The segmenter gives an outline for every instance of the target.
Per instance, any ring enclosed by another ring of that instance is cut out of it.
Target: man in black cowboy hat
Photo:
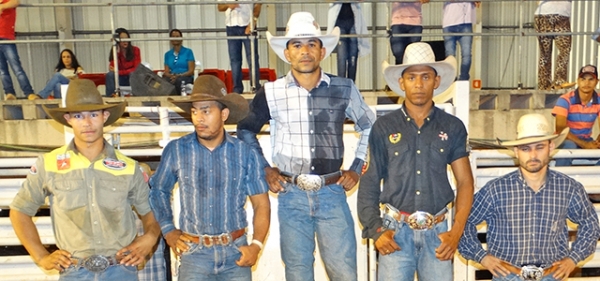
[[[489,182],[475,195],[472,212],[469,216],[459,248],[460,253],[466,258],[480,263],[494,275],[493,281],[526,280],[537,280],[546,281],[565,280],[574,269],[578,263],[594,253],[600,233],[600,227],[596,212],[582,184],[562,173],[549,169],[552,151],[563,142],[568,134],[569,128],[563,129],[560,134],[553,134],[554,128],[542,114],[528,114],[520,117],[517,128],[517,140],[504,142],[500,144],[513,151],[520,165],[517,170]],[[476,226],[484,221],[487,225],[487,249],[483,248],[478,236]],[[576,239],[572,243],[567,224],[567,219],[578,225]]]
[[[163,234],[168,244],[181,259],[179,280],[251,280],[251,266],[255,264],[268,231],[270,220],[270,202],[267,194],[268,190],[258,153],[248,145],[226,133],[224,126],[226,122],[235,123],[246,116],[248,109],[248,102],[238,94],[227,94],[224,83],[214,76],[204,75],[196,79],[192,93],[188,99],[181,101],[169,100],[190,115],[196,131],[171,142],[164,149],[161,161],[155,173],[150,180],[151,187],[150,200]],[[172,193],[175,183],[179,183],[181,207],[179,229],[174,226],[172,206]],[[252,241],[249,246],[246,231],[248,224],[244,207],[248,196],[252,204],[254,212]]]
[[[74,137],[72,142],[40,157],[31,168],[26,180],[11,204],[10,218],[17,235],[36,263],[46,270],[56,269],[61,272],[60,280],[137,280],[137,267],[152,250],[160,234],[160,229],[149,206],[148,197],[149,189],[143,172],[137,162],[114,149],[103,137],[103,127],[113,123],[124,113],[125,103],[105,105],[92,80],[79,79],[71,82],[67,92],[66,107],[52,108],[43,107],[46,113],[58,122],[73,129]],[[58,249],[50,254],[43,245],[32,219],[40,206],[44,204],[47,197],[50,204],[54,234]],[[136,236],[135,214],[130,210],[133,206],[142,219],[145,235]]]

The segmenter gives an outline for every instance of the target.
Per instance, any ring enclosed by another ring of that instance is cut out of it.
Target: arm
[[[249,197],[253,207],[254,212],[253,223],[253,228],[254,232],[253,236],[253,240],[257,240],[261,243],[264,243],[270,224],[270,205],[268,193],[263,193],[255,195]],[[239,266],[253,266],[257,261],[259,252],[261,251],[261,246],[252,242],[250,245],[239,247],[242,255],[235,263]]]
[[[256,93],[255,97],[250,105],[250,109],[247,117],[246,117],[237,124],[237,137],[244,142],[258,151],[261,159],[260,163],[263,168],[270,167],[263,154],[262,148],[261,148],[256,135],[259,133],[266,122],[271,119],[270,113],[266,98],[264,87],[263,87]]]
[[[356,86],[352,85],[350,96],[349,104],[345,112],[347,117],[353,121],[355,125],[354,127],[356,132],[360,133],[359,141],[355,153],[356,157],[349,170],[354,171],[359,175],[361,174],[363,164],[366,159],[370,132],[372,127],[375,122],[376,118],[373,112],[365,102]]]
[[[19,6],[20,2],[19,0],[9,0],[8,2],[1,4],[0,5],[0,14],[3,10],[15,8]]]
[[[132,67],[125,69],[123,69],[119,68],[119,75],[130,75],[136,68],[140,63],[141,65],[141,56],[139,47],[133,46],[134,54],[134,58]]]
[[[46,270],[50,270],[54,269],[61,271],[71,265],[71,261],[70,259],[71,255],[69,252],[62,250],[58,250],[50,254],[43,245],[40,239],[39,234],[31,216],[25,214],[15,209],[10,209],[10,219],[17,236],[36,264]]]
[[[577,263],[585,259],[589,256],[594,253],[598,239],[600,235],[600,227],[597,214],[596,213],[593,205],[590,201],[585,189],[579,183],[569,203],[569,206],[567,210],[567,218],[578,225],[576,240],[572,243],[571,252],[568,257]]]
[[[160,163],[156,171],[149,180],[150,187],[151,186],[149,199],[151,208],[165,238],[169,232],[176,230],[173,220],[173,215],[171,205],[172,195],[172,191],[177,180],[177,175],[175,169],[176,166],[174,162],[175,145],[177,141],[171,141],[165,148],[162,155]]]
[[[152,212],[149,212],[140,216],[144,230],[144,234],[135,238],[130,244],[117,252],[117,257],[123,257],[120,261],[120,263],[128,266],[136,266],[143,262],[148,255],[152,253],[160,235],[160,228]]]
[[[452,162],[451,167],[455,178],[457,182],[456,209],[453,225],[450,231],[440,234],[439,236],[442,243],[436,250],[436,256],[442,260],[448,260],[452,258],[457,248],[467,221],[473,201],[474,186],[472,173],[468,157],[462,157]]]
[[[573,133],[569,132],[566,138],[567,139],[574,142],[578,146],[582,148],[589,149],[593,149],[598,148],[594,142],[592,141],[589,142],[581,139],[575,135]],[[562,131],[562,130],[568,127],[567,122],[567,116],[561,115],[555,115],[555,129],[557,133],[563,132]]]
[[[477,225],[485,220],[488,224],[493,222],[489,222],[489,216],[495,214],[494,199],[490,193],[493,188],[493,182],[490,182],[475,194],[472,211],[465,225],[463,234],[459,244],[459,251],[462,256],[469,260],[472,260],[481,263],[484,257],[488,256],[477,236]]]
[[[240,6],[238,5],[240,4],[218,4],[218,8],[217,6],[219,12],[224,12],[228,10],[229,9],[233,10],[234,9]]]

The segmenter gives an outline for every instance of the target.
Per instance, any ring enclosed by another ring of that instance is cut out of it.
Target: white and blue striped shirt
[[[181,231],[195,235],[229,233],[247,226],[247,219],[244,207],[247,197],[258,194],[268,192],[268,186],[266,182],[263,167],[260,162],[257,151],[236,138],[230,136],[226,133],[224,142],[211,151],[198,142],[196,132],[169,143],[164,149],[161,161],[155,173],[150,180],[151,189],[150,194],[150,203],[155,216],[161,227],[163,235],[175,229],[171,207],[172,197],[172,192],[175,182],[179,183],[181,208],[179,223]]]

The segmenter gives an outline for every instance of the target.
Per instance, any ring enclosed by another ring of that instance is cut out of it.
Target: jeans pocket
[[[326,188],[330,191],[335,194],[345,194],[345,190],[344,189],[341,185],[337,184],[329,184],[331,185],[326,185],[325,188]]]
[[[137,275],[137,267],[135,266],[129,266],[123,265],[119,265],[119,267],[120,267],[125,271],[129,273],[136,273]]]
[[[193,243],[189,242],[191,243],[186,243],[189,247],[188,251],[183,252],[182,255],[188,255],[192,254],[197,251],[201,249],[202,248],[200,244]]]

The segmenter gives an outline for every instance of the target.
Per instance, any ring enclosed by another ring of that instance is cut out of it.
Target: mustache
[[[530,160],[529,160],[525,163],[528,164],[533,163],[537,163],[541,164],[541,161],[537,159],[532,159]]]

